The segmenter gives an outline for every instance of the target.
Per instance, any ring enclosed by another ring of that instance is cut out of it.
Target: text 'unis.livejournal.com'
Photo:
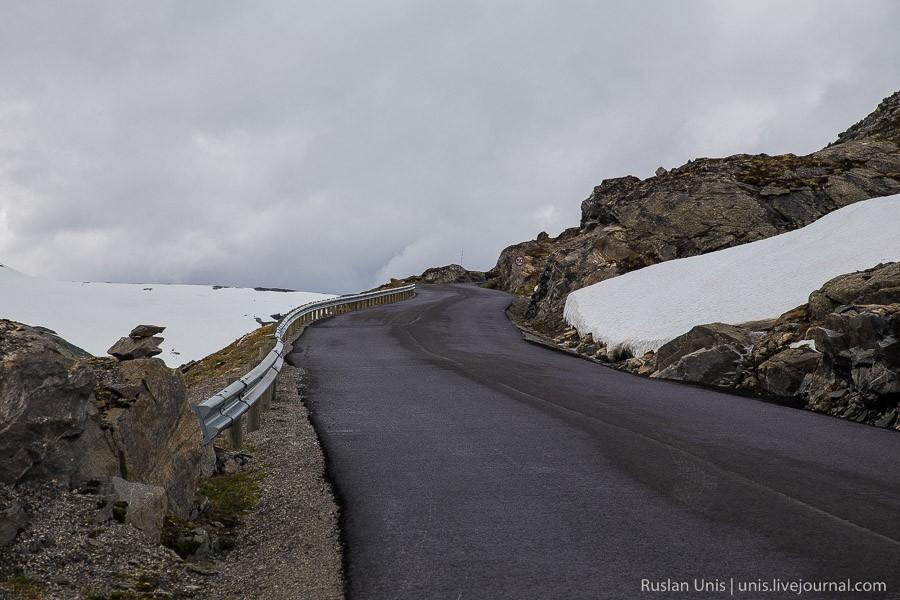
[[[695,593],[711,594],[720,594],[724,597],[735,596],[757,597],[761,594],[809,596],[814,598],[816,594],[827,593],[849,593],[856,594],[863,593],[882,594],[887,591],[886,582],[845,579],[837,580],[771,579],[741,580],[733,578],[695,579],[640,579],[640,591],[649,594],[659,593],[672,594],[682,593],[687,597]]]

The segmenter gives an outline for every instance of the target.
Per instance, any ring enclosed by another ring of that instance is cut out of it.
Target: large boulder
[[[160,541],[161,533],[168,506],[165,489],[159,486],[148,485],[143,483],[127,481],[119,477],[113,477],[111,481],[114,493],[114,502],[118,503],[117,508],[124,511],[124,521],[144,533],[150,541],[156,543]]]
[[[739,326],[722,323],[705,324],[696,326],[687,333],[674,339],[660,347],[656,354],[656,366],[657,370],[665,369],[685,356],[699,350],[708,349],[718,346],[729,346],[743,350],[749,347],[752,342],[751,331]]]
[[[215,460],[211,448],[202,446],[200,432],[190,408],[182,373],[168,368],[159,358],[142,358],[121,362],[108,358],[87,358],[77,355],[47,332],[9,321],[0,322],[0,483],[16,484],[25,480],[52,481],[74,488],[94,482],[109,482],[113,476],[164,488],[169,512],[186,518],[191,513],[198,478],[212,473]]]
[[[776,354],[759,365],[757,372],[757,378],[762,392],[767,395],[781,397],[791,397],[798,393],[809,376],[817,370],[821,362],[821,354],[807,347],[800,347],[796,348],[788,348]]]
[[[885,305],[897,302],[900,297],[900,262],[879,265],[871,269],[839,276],[825,283],[821,289],[812,292],[809,299],[809,318],[813,321],[823,321],[840,306],[855,305]]]
[[[52,476],[67,484],[78,468],[78,457],[72,441],[86,432],[99,433],[95,420],[97,412],[91,401],[97,378],[80,357],[50,333],[7,320],[0,320],[0,483],[14,484],[29,476],[39,477]]]
[[[117,364],[120,389],[141,389],[137,398],[126,407],[112,405],[105,408],[103,416],[115,445],[123,478],[162,486],[166,489],[170,511],[180,516],[188,515],[192,509],[197,478],[211,475],[215,459],[210,446],[202,446],[200,433],[195,418],[189,407],[183,376],[180,371],[170,369],[159,359],[140,359]]]
[[[722,323],[695,326],[687,333],[665,344],[657,351],[655,369],[652,377],[694,382],[723,387],[735,387],[740,381],[740,369],[752,345],[752,331],[741,327]]]

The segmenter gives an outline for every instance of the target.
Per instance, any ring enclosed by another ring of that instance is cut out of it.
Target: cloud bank
[[[745,152],[809,152],[821,147],[898,87],[900,4],[889,2],[677,2],[422,2],[387,0],[380,2],[3,2],[0,16],[0,262],[33,274],[76,280],[180,282],[275,286],[344,293],[463,258],[469,268],[489,269],[502,247],[545,230],[553,234],[578,222],[580,202],[602,178],[632,174],[643,177],[693,158]]]

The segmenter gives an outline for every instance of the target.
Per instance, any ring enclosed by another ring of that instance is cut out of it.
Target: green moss
[[[115,590],[105,594],[92,593],[86,596],[87,600],[165,600],[173,597],[171,594],[159,590],[150,592],[131,590]]]
[[[0,590],[6,591],[10,593],[12,598],[26,600],[39,600],[44,597],[41,589],[36,582],[22,573],[11,575],[6,581],[0,583]]]
[[[272,341],[271,336],[274,332],[275,325],[271,324],[259,328],[237,340],[225,348],[198,361],[185,368],[183,372],[186,384],[189,388],[213,378],[223,377],[236,379],[244,374],[254,365],[258,363],[261,350],[270,351]]]
[[[858,160],[844,159],[833,161],[824,160],[813,156],[803,156],[799,157],[793,154],[786,154],[777,156],[759,155],[752,157],[750,164],[742,167],[735,174],[736,181],[759,187],[774,184],[788,188],[806,187],[815,189],[820,188],[827,184],[829,175],[840,174],[864,165],[866,161]],[[797,169],[812,168],[822,170],[826,175],[814,177],[802,178],[793,174]]]
[[[200,493],[209,499],[209,506],[204,515],[209,521],[219,521],[226,525],[235,525],[240,522],[240,518],[256,504],[260,496],[259,484],[268,474],[262,470],[241,472],[229,475],[220,475],[208,479],[201,484]]]
[[[159,580],[146,572],[120,572],[114,573],[120,582],[114,586],[119,589],[99,591],[95,589],[86,594],[87,600],[161,600],[173,597],[170,593],[159,589]]]

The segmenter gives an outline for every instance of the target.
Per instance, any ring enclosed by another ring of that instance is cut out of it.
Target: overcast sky
[[[826,144],[900,86],[900,2],[669,2],[529,1],[203,2],[17,2],[0,1],[0,262],[32,274],[77,280],[207,283],[280,286],[313,291],[349,292],[461,259],[469,268],[488,269],[505,245],[578,224],[580,203],[602,179],[625,175],[650,176],[657,166],[675,167],[694,157],[750,152],[810,152]]]

